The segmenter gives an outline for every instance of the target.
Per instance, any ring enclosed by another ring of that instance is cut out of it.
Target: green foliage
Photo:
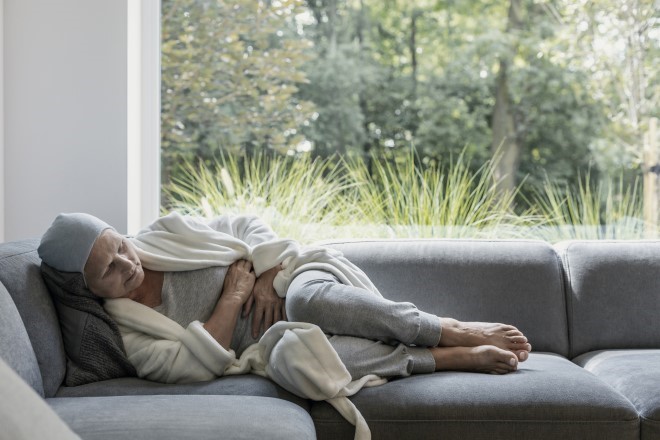
[[[391,228],[394,236],[438,237],[487,236],[502,225],[512,226],[524,224],[526,220],[521,216],[517,216],[510,210],[515,194],[499,195],[496,190],[491,163],[487,162],[475,172],[471,171],[466,157],[462,154],[448,166],[428,165],[420,169],[417,158],[411,153],[395,161],[378,160],[373,165],[373,171],[367,168],[363,160],[350,161],[345,163],[350,180],[354,182],[353,190],[354,204],[366,223],[386,225]]]
[[[212,158],[222,150],[242,148],[248,151],[267,148],[286,152],[290,144],[300,140],[296,130],[312,115],[314,105],[297,97],[297,86],[307,80],[300,67],[309,59],[310,42],[296,34],[295,17],[302,7],[301,0],[284,0],[268,3],[256,1],[226,2],[207,0],[163,0],[162,57],[162,147],[166,177],[180,157]]]
[[[234,155],[225,155],[209,164],[191,161],[184,161],[172,182],[163,188],[170,204],[163,207],[164,213],[172,210],[209,218],[221,214],[254,214],[260,217],[283,237],[294,237],[304,242],[313,240],[323,233],[324,226],[328,224],[342,224],[352,217],[350,208],[343,203],[342,193],[350,188],[350,184],[339,172],[339,168],[326,160],[312,160],[308,155],[297,159],[289,157],[276,157],[258,153],[250,160],[244,160]]]
[[[536,191],[532,197],[531,204],[539,217],[544,219],[543,227],[537,229],[535,234],[539,237],[551,242],[563,239],[640,239],[646,237],[650,226],[654,234],[656,230],[655,224],[645,227],[642,219],[643,215],[639,181],[635,181],[632,185],[626,185],[622,175],[617,181],[601,181],[594,185],[588,173],[584,179],[580,179],[577,185],[564,185],[546,179],[542,189]]]
[[[585,75],[579,72],[568,72],[562,67],[549,63],[544,57],[532,59],[525,67],[518,70],[511,80],[516,93],[516,116],[518,127],[524,145],[518,177],[519,180],[527,176],[527,186],[535,188],[543,185],[543,176],[548,175],[558,182],[575,184],[579,179],[579,173],[592,169],[591,174],[597,177],[599,171],[590,152],[589,146],[605,126],[605,115],[580,84],[587,80]]]
[[[639,175],[642,137],[648,116],[657,115],[658,75],[654,61],[660,52],[657,35],[657,9],[652,0],[507,0],[478,0],[467,2],[452,0],[285,0],[275,1],[163,0],[162,70],[162,124],[163,182],[179,181],[186,176],[178,161],[202,160],[210,167],[219,153],[241,153],[246,160],[264,150],[275,156],[304,157],[310,150],[313,157],[336,161],[336,155],[362,159],[365,177],[383,185],[386,170],[403,173],[400,190],[415,189],[412,179],[422,179],[435,166],[435,172],[453,173],[453,158],[465,151],[473,159],[464,171],[479,175],[492,164],[493,120],[500,69],[505,65],[510,109],[521,160],[509,170],[519,185],[510,206],[519,206],[547,187],[545,178],[567,188],[577,188],[588,169],[594,182],[623,169],[627,186]],[[517,5],[515,21],[510,14],[510,5]],[[409,158],[411,144],[416,155]],[[401,165],[415,162],[412,169]]]
[[[329,159],[311,159],[309,155],[296,159],[257,154],[250,162],[233,156],[225,156],[211,164],[187,162],[181,165],[180,177],[165,188],[171,204],[164,208],[165,212],[172,210],[208,217],[229,213],[246,213],[261,216],[280,236],[294,238],[306,243],[335,238],[436,238],[457,237],[498,238],[536,238],[552,242],[575,238],[642,238],[647,234],[640,219],[639,185],[627,186],[622,178],[615,184],[593,184],[588,174],[575,188],[547,180],[543,188],[534,193],[530,202],[532,208],[516,213],[511,210],[514,194],[502,196],[496,192],[493,177],[493,162],[488,162],[474,172],[463,154],[446,166],[430,165],[420,170],[413,153],[394,161],[378,160],[370,170],[362,159],[349,159],[334,165]]]
[[[360,68],[347,47],[337,51],[330,56],[322,58],[318,58],[307,64],[306,69],[309,80],[308,84],[300,86],[300,95],[303,99],[314,103],[317,112],[308,125],[301,128],[309,142],[313,142],[316,155],[326,157],[335,153],[345,153],[345,145],[361,145],[364,141],[364,117],[360,109],[360,105],[357,91],[361,88]]]
[[[588,0],[561,0],[553,3],[553,9],[562,21],[557,25],[556,51],[547,54],[568,70],[584,72],[587,80],[581,83],[586,93],[597,98],[600,107],[608,119],[597,140],[592,146],[594,160],[600,167],[609,169],[638,168],[642,159],[642,148],[644,132],[648,127],[649,118],[659,114],[660,80],[657,61],[660,56],[660,38],[658,31],[659,4],[653,0],[600,0],[596,2]]]

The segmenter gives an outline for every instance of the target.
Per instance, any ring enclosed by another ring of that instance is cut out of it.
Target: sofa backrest
[[[11,297],[4,286],[0,282],[0,356],[6,363],[10,367],[27,383],[39,394],[44,397],[43,384],[38,363],[28,335],[22,320]]]
[[[24,325],[34,351],[43,382],[43,388],[42,393],[47,397],[52,397],[63,382],[65,371],[66,360],[59,323],[53,302],[40,274],[40,261],[37,254],[37,247],[40,240],[34,239],[0,244],[0,281],[9,293]],[[2,314],[4,320],[5,311],[3,306]]]
[[[602,349],[633,348],[660,348],[660,241],[570,241],[557,244],[556,249],[562,260],[566,277],[569,333],[572,357],[591,351]]]
[[[461,240],[442,239],[438,240],[357,241],[324,243],[343,252],[348,259],[364,270],[385,297],[397,301],[409,301],[425,312],[466,321],[484,321],[508,323],[516,326],[527,335],[535,350],[552,352],[566,356],[568,352],[568,336],[561,264],[555,250],[548,244],[541,241],[507,240]]]

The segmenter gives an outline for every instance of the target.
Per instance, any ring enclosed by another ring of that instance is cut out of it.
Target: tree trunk
[[[411,16],[411,28],[409,44],[409,49],[411,58],[412,74],[411,72],[412,84],[412,96],[413,100],[417,98],[418,65],[417,54],[417,44],[416,40],[417,34],[417,20],[421,15],[421,11],[415,8],[413,8]]]
[[[511,192],[515,190],[516,184],[516,176],[520,163],[521,147],[517,137],[514,110],[509,91],[508,76],[509,61],[507,55],[502,55],[499,61],[499,70],[496,83],[496,89],[495,104],[492,117],[492,140],[491,149],[493,156],[496,160],[495,167],[495,177],[497,181],[497,189],[499,193]],[[507,31],[514,32],[522,27],[520,0],[511,0],[509,9]],[[512,55],[516,53],[517,49],[515,44],[511,51]]]
[[[328,47],[328,57],[331,58],[335,57],[337,52],[337,0],[329,0],[327,9],[328,25],[328,38],[329,42]]]
[[[492,143],[491,148],[495,163],[495,177],[497,181],[497,188],[500,193],[510,192],[514,190],[516,185],[516,175],[520,161],[520,146],[517,140],[515,122],[508,89],[507,62],[500,59],[500,69],[497,79],[496,100],[492,120]]]

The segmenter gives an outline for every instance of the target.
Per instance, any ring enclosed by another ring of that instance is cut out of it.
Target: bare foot
[[[514,326],[496,323],[468,322],[461,322],[451,318],[441,318],[442,331],[439,346],[446,347],[475,347],[483,345],[491,345],[514,353],[517,358],[521,362],[527,360],[532,347],[528,342],[527,338]]]
[[[494,346],[488,345],[473,347],[435,347],[430,349],[436,362],[436,371],[451,370],[455,370],[477,372],[493,374],[506,374],[517,370],[518,361],[511,351],[504,350]]]

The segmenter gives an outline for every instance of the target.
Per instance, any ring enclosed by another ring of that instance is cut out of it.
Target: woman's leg
[[[428,348],[410,347],[400,343],[396,345],[389,345],[379,341],[349,336],[328,336],[329,341],[332,345],[354,380],[372,374],[387,378],[408,376],[412,374],[430,373],[436,370],[436,364],[432,352]]]
[[[292,281],[288,290],[286,303],[288,320],[315,323],[325,332],[335,335],[353,336],[386,342],[395,345],[400,343],[422,347],[476,347],[484,345],[492,346],[513,352],[520,361],[526,360],[531,347],[522,333],[513,326],[489,323],[467,323],[448,318],[441,318],[419,310],[413,304],[406,302],[393,302],[369,291],[341,284],[337,278],[329,272],[314,270],[301,273]],[[469,354],[473,357],[476,351],[472,350]],[[434,354],[446,355],[448,351]],[[501,359],[501,352],[496,357]]]
[[[411,303],[391,301],[369,291],[340,283],[334,275],[324,271],[313,270],[301,273],[293,279],[287,292],[286,309],[288,320],[306,322],[317,325],[326,333],[334,335],[351,336],[381,341],[390,344],[402,344],[429,347],[437,346],[440,341],[441,331],[440,319],[436,316],[419,310]]]
[[[516,370],[518,362],[513,354],[509,351],[492,346],[464,347],[410,347],[403,344],[388,345],[383,342],[348,336],[330,336],[329,340],[354,380],[370,374],[375,374],[381,377],[404,377],[413,374],[420,374],[443,370],[459,370],[495,374],[505,374]]]

